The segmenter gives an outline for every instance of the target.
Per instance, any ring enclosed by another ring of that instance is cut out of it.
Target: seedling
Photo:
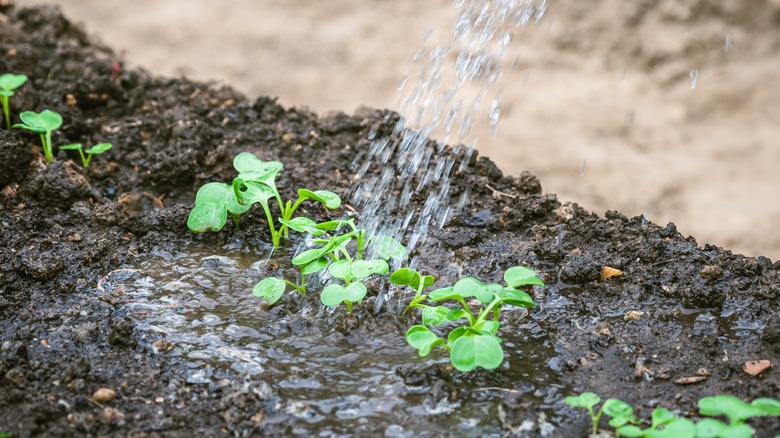
[[[20,114],[20,118],[23,123],[13,125],[13,128],[19,128],[29,130],[39,134],[41,139],[43,149],[47,162],[51,163],[53,160],[51,137],[51,133],[62,125],[63,120],[59,113],[46,109],[40,113],[36,113],[31,111],[25,111]]]
[[[109,143],[101,143],[93,146],[85,151],[82,150],[82,144],[78,143],[74,143],[76,144],[71,144],[60,146],[59,147],[60,150],[76,150],[79,152],[82,162],[84,168],[87,168],[91,160],[93,155],[101,154],[111,149],[113,144]]]
[[[530,268],[517,266],[509,269],[504,274],[505,286],[495,283],[486,284],[472,277],[461,278],[454,286],[437,289],[427,294],[427,301],[434,302],[449,300],[456,300],[460,306],[452,309],[444,306],[434,307],[420,304],[425,284],[432,284],[432,280],[408,268],[394,272],[391,281],[398,285],[412,286],[417,291],[410,307],[423,309],[423,324],[411,327],[406,334],[407,343],[418,351],[420,357],[425,357],[438,345],[449,351],[451,363],[456,370],[463,372],[469,372],[478,367],[490,370],[497,368],[503,361],[504,355],[500,339],[497,335],[501,308],[505,304],[529,308],[537,305],[526,292],[515,288],[525,285],[545,285]],[[445,339],[432,332],[429,327],[443,324],[449,321],[459,321],[463,319],[468,323],[453,329]],[[474,298],[481,304],[475,317],[465,298]]]
[[[288,236],[288,225],[284,222],[290,220],[293,214],[303,201],[311,199],[319,202],[329,209],[337,209],[341,204],[341,199],[337,194],[324,190],[312,191],[304,189],[298,189],[298,198],[295,202],[289,201],[284,204],[274,181],[284,165],[276,161],[262,161],[250,153],[242,152],[234,158],[233,164],[239,175],[235,178],[230,186],[222,183],[207,183],[199,189],[195,206],[191,212],[188,221],[188,226],[194,233],[203,233],[210,230],[219,231],[224,227],[229,212],[238,228],[239,216],[249,210],[254,203],[259,203],[265,212],[271,233],[274,249],[279,247],[281,236]],[[280,213],[278,230],[270,208],[271,199],[276,199]],[[227,193],[224,187],[229,187],[232,193]]]
[[[10,121],[9,98],[14,95],[13,91],[23,85],[27,81],[28,77],[25,75],[19,75],[7,73],[0,76],[0,99],[5,117],[6,123],[6,129],[10,130],[11,126]]]
[[[323,305],[335,307],[344,302],[350,314],[353,309],[353,304],[361,302],[367,294],[367,289],[361,280],[376,274],[386,274],[390,269],[387,261],[391,258],[405,259],[408,254],[404,246],[387,235],[365,240],[366,231],[358,228],[352,219],[330,221],[318,224],[308,218],[297,217],[290,220],[279,219],[281,223],[296,231],[310,233],[315,237],[311,242],[319,247],[306,250],[295,256],[292,260],[293,265],[298,266],[301,272],[301,284],[299,285],[284,279],[271,277],[262,280],[254,287],[253,294],[272,304],[278,300],[289,286],[302,294],[306,294],[305,281],[306,276],[320,271],[328,266],[328,272],[332,278],[343,280],[345,285],[331,283],[322,290],[320,297]],[[369,243],[377,259],[364,260],[363,256]],[[356,257],[351,256],[348,246],[353,239],[356,241]],[[345,227],[349,228],[346,233],[329,235],[326,233],[336,231]]]
[[[633,409],[625,402],[612,398],[607,400],[599,411],[594,413],[593,407],[600,402],[600,397],[591,391],[575,396],[566,397],[565,402],[571,406],[588,409],[593,425],[592,433],[596,435],[599,420],[602,413],[612,417],[608,424],[616,428],[616,436],[634,438],[723,438],[750,438],[753,434],[752,428],[744,423],[747,419],[758,416],[780,416],[780,402],[767,398],[757,399],[749,404],[733,396],[723,395],[702,398],[698,403],[700,415],[709,416],[726,415],[729,419],[729,424],[710,418],[705,418],[694,424],[690,419],[677,417],[669,410],[662,408],[655,409],[652,413],[650,428],[645,429],[639,428],[640,421],[633,416]]]

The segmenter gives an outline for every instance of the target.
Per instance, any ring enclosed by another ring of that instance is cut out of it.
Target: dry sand
[[[616,209],[628,215],[644,214],[657,223],[675,222],[682,233],[693,235],[700,244],[713,243],[743,254],[780,259],[780,146],[780,0],[666,0],[654,1],[592,0],[588,2],[549,0],[549,10],[540,22],[517,31],[504,70],[501,88],[502,119],[496,138],[480,134],[479,153],[492,157],[506,173],[517,174],[526,169],[540,176],[544,189],[601,214]],[[157,74],[223,81],[249,96],[273,95],[284,105],[307,106],[321,114],[336,110],[352,112],[360,106],[398,109],[396,88],[405,73],[416,70],[411,61],[427,30],[434,31],[427,45],[447,40],[456,12],[449,0],[266,0],[198,1],[177,0],[56,0],[71,19],[84,24],[86,31],[117,51],[126,62]],[[42,3],[37,0],[15,0],[19,6]]]

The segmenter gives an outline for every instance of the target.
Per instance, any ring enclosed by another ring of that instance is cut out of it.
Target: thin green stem
[[[274,246],[274,250],[278,248],[280,239],[280,234],[277,233],[273,223],[273,218],[271,214],[269,206],[267,202],[262,202],[261,204],[266,214],[272,236]]]
[[[41,142],[45,157],[48,163],[52,163],[53,159],[52,150],[51,151],[50,130],[45,133],[40,133]]]
[[[352,311],[352,302],[350,301],[345,301],[345,303],[349,314],[350,313],[351,315]]]
[[[476,322],[472,313],[469,306],[468,305],[462,297],[458,296],[457,299],[459,301],[463,308],[471,326],[477,325],[476,324]]]
[[[5,117],[6,123],[6,129],[10,131],[11,127],[10,121],[9,104],[8,96],[0,95],[0,102],[2,102],[2,106]]]
[[[82,164],[84,168],[88,167],[92,155],[90,153],[86,158],[82,149],[83,148],[79,148],[78,151],[80,155],[82,162]]]
[[[303,287],[303,285],[299,287],[298,285],[294,283],[287,280],[284,280],[284,282],[288,285],[293,288],[300,293],[300,294],[305,295],[306,291],[305,292],[305,287]]]

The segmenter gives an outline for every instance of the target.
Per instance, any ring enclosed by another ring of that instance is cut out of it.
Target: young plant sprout
[[[6,129],[10,130],[11,126],[10,121],[9,98],[14,95],[14,90],[20,87],[27,81],[28,77],[25,75],[19,75],[7,73],[0,76],[0,99],[5,117],[6,125]]]
[[[749,404],[733,396],[723,395],[702,398],[698,403],[700,415],[707,416],[723,415],[729,418],[729,424],[710,418],[705,418],[694,424],[690,419],[677,417],[670,411],[664,408],[656,408],[652,413],[650,427],[645,430],[638,426],[641,422],[633,416],[633,408],[623,401],[611,398],[605,401],[600,410],[594,413],[593,407],[601,401],[600,397],[593,392],[586,392],[576,396],[565,397],[565,402],[571,406],[588,409],[592,422],[592,434],[596,434],[599,421],[602,414],[612,417],[608,424],[615,428],[616,437],[643,438],[719,438],[723,437],[736,438],[749,438],[753,436],[753,429],[743,422],[749,418],[759,416],[780,416],[780,402],[767,398],[757,399]]]
[[[505,286],[495,283],[486,284],[472,277],[461,278],[454,286],[437,289],[427,294],[427,301],[435,302],[454,299],[461,306],[451,309],[444,306],[435,307],[419,304],[426,298],[422,293],[426,286],[433,283],[433,278],[429,276],[421,276],[414,270],[406,268],[394,272],[391,276],[391,282],[397,285],[414,287],[416,293],[409,307],[423,309],[422,325],[415,325],[406,332],[407,343],[418,351],[421,357],[427,356],[434,347],[441,346],[449,351],[451,363],[456,370],[463,372],[469,372],[479,367],[489,370],[495,369],[503,362],[504,354],[498,335],[500,310],[504,304],[529,308],[537,305],[527,293],[516,288],[525,285],[545,285],[530,268],[518,266],[509,269],[504,274]],[[465,324],[453,329],[445,339],[432,332],[428,327],[464,320]],[[481,305],[475,317],[466,299],[475,298]]]
[[[239,216],[249,210],[253,204],[259,203],[265,212],[271,233],[274,248],[278,248],[281,237],[288,235],[288,225],[284,223],[290,220],[293,214],[304,200],[313,200],[319,202],[329,209],[335,209],[341,206],[341,199],[337,194],[324,190],[312,191],[304,189],[298,189],[298,198],[295,202],[289,201],[283,202],[274,181],[284,165],[276,161],[262,161],[250,153],[242,152],[235,157],[233,163],[239,174],[230,185],[219,183],[208,183],[201,187],[196,196],[196,204],[189,216],[188,226],[194,233],[203,233],[209,230],[218,231],[224,227],[229,212],[238,228]],[[272,199],[276,201],[281,213],[277,229],[269,204]]]
[[[353,309],[353,304],[361,302],[367,294],[367,288],[361,280],[376,274],[386,274],[389,270],[388,260],[392,258],[405,259],[408,254],[404,246],[387,235],[365,240],[366,231],[356,227],[353,220],[335,220],[318,224],[308,218],[298,217],[290,220],[279,219],[281,223],[298,232],[310,233],[315,237],[312,242],[319,247],[307,250],[295,256],[292,260],[292,264],[299,267],[301,274],[301,285],[296,284],[287,280],[271,277],[261,280],[253,290],[253,294],[272,304],[279,300],[288,285],[302,294],[306,293],[305,280],[306,276],[320,271],[327,267],[330,277],[344,281],[344,285],[333,283],[327,285],[322,291],[320,297],[322,303],[333,308],[344,302],[350,314]],[[377,258],[366,260],[362,259],[368,245]],[[346,227],[349,229],[345,234],[327,234]],[[350,253],[349,244],[355,239],[355,257]]]
[[[59,150],[76,150],[79,152],[82,162],[84,168],[87,168],[91,160],[93,155],[101,154],[111,149],[113,144],[109,143],[101,143],[93,146],[85,151],[82,150],[82,144],[78,143],[59,146]]]
[[[25,129],[39,134],[41,139],[44,154],[48,163],[52,163],[53,159],[51,137],[51,133],[62,125],[63,120],[59,113],[46,109],[40,113],[36,113],[31,111],[25,111],[20,114],[20,118],[23,123],[13,125],[13,128]]]

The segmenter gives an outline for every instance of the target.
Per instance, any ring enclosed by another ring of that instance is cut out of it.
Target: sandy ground
[[[501,86],[502,120],[495,138],[485,135],[487,123],[477,130],[479,153],[492,157],[506,173],[517,174],[528,168],[541,178],[544,189],[601,214],[612,209],[631,215],[644,214],[657,223],[675,222],[682,233],[693,235],[700,244],[714,243],[748,255],[780,259],[780,139],[780,0],[670,0],[650,1],[594,0],[586,2],[550,0],[548,11],[539,23],[518,29],[506,60]],[[399,108],[397,87],[404,75],[417,69],[412,60],[428,30],[428,47],[447,40],[457,11],[449,0],[326,0],[233,0],[229,1],[145,0],[56,0],[73,20],[83,23],[87,31],[120,53],[123,60],[158,74],[222,81],[250,96],[275,95],[284,105],[307,106],[321,114],[336,110],[352,112],[360,106]],[[15,0],[18,5],[38,4],[40,0]]]

